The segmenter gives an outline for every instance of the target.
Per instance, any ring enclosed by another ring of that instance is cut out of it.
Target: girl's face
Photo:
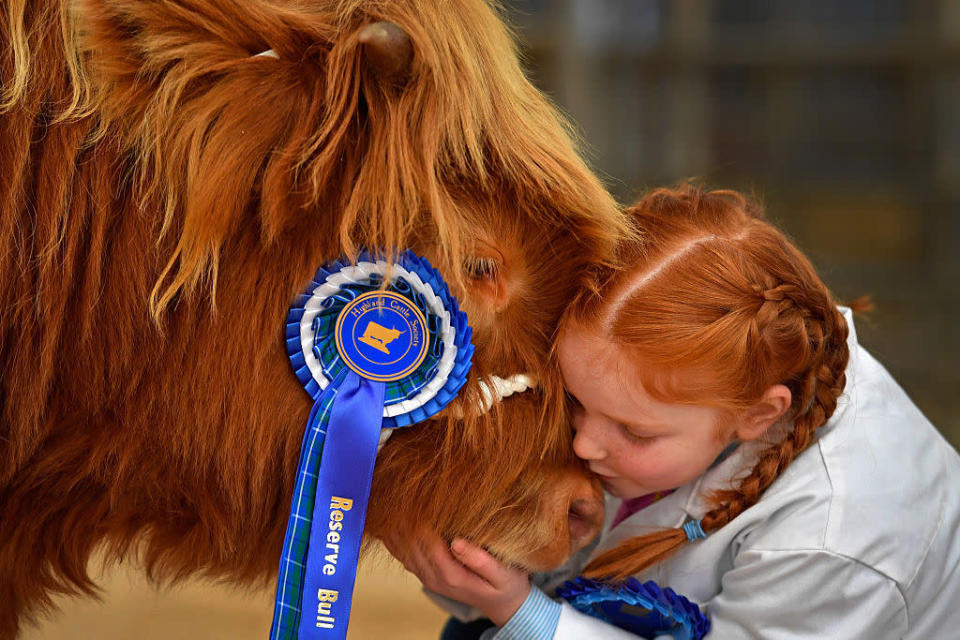
[[[722,436],[720,426],[722,411],[713,407],[663,403],[651,397],[637,380],[635,367],[606,338],[571,326],[559,343],[559,360],[567,390],[576,401],[573,419],[575,433],[573,451],[588,463],[591,470],[599,476],[607,492],[623,499],[628,499],[658,491],[676,488],[700,476],[732,440],[735,429],[728,427]]]

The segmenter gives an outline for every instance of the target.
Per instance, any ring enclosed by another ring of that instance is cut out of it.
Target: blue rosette
[[[410,426],[434,416],[452,400],[465,383],[473,354],[472,329],[441,276],[425,259],[407,251],[390,261],[365,251],[354,262],[336,261],[319,268],[305,292],[296,298],[288,315],[285,335],[288,354],[295,373],[314,403],[307,423],[280,564],[271,640],[346,639],[353,586],[376,452],[394,428]]]
[[[456,395],[465,382],[474,349],[471,343],[472,330],[445,282],[427,260],[407,251],[393,264],[363,252],[355,264],[336,261],[318,269],[306,291],[296,299],[289,312],[286,327],[287,351],[295,373],[309,395],[316,401],[330,383],[348,367],[335,348],[333,332],[335,319],[346,304],[361,294],[380,289],[384,274],[390,269],[393,281],[391,288],[415,302],[430,324],[430,342],[424,363],[407,378],[387,383],[383,428],[403,427],[425,420],[442,410]]]
[[[710,622],[696,604],[669,588],[662,589],[653,581],[642,583],[633,577],[621,584],[611,585],[581,577],[565,582],[557,591],[557,595],[567,601],[578,610],[642,637],[649,638],[670,634],[675,640],[700,640],[710,631]]]

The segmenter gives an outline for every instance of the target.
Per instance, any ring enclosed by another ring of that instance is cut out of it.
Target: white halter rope
[[[500,402],[506,397],[536,388],[536,383],[532,376],[525,374],[515,374],[506,379],[493,375],[486,379],[482,379],[478,382],[480,390],[479,408],[482,415],[490,411],[494,405]],[[378,446],[378,453],[395,430],[391,429],[382,429]]]
[[[482,413],[488,412],[495,404],[516,393],[521,393],[529,389],[535,388],[536,384],[532,377],[527,374],[515,374],[506,379],[494,375],[489,377],[489,383],[485,380],[481,380],[479,384],[481,393],[480,405]]]

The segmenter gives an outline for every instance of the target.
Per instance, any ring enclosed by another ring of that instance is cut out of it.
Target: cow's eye
[[[475,280],[495,280],[499,271],[499,265],[497,260],[491,257],[475,256],[470,256],[464,262],[464,269],[468,277]]]

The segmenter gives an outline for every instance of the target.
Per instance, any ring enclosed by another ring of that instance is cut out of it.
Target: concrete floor
[[[273,589],[243,593],[220,586],[192,582],[157,593],[136,571],[118,568],[105,574],[100,582],[104,589],[102,604],[86,599],[61,599],[61,612],[47,619],[38,627],[25,629],[20,640],[266,640],[271,622]],[[432,640],[437,638],[446,616],[420,593],[419,582],[394,562],[373,558],[362,563],[354,596],[348,640]]]

